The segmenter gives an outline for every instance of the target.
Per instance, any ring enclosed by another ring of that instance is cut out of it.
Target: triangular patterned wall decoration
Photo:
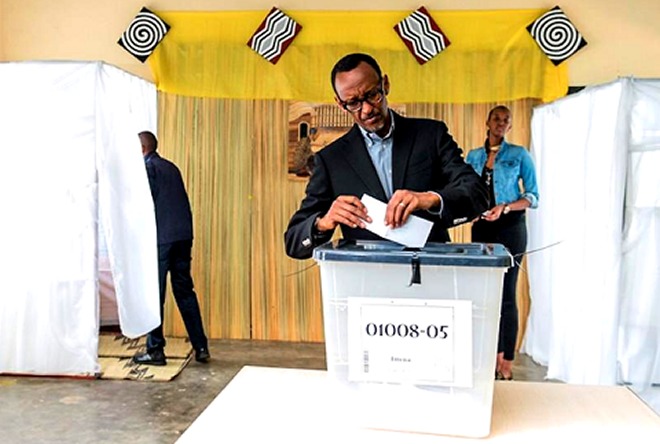
[[[415,58],[421,64],[426,63],[450,45],[450,41],[435,22],[426,9],[422,6],[396,25],[394,29],[403,41]]]
[[[271,63],[276,64],[284,52],[292,42],[296,36],[301,31],[302,26],[296,22],[276,7],[273,7],[246,44]]]

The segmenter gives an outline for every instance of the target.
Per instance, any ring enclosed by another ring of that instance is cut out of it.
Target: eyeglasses
[[[365,94],[363,97],[340,102],[343,108],[352,113],[357,112],[361,110],[364,102],[368,102],[370,105],[375,106],[379,105],[382,101],[384,97],[384,92],[382,86],[378,86]]]

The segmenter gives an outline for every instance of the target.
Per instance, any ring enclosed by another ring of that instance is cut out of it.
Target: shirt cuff
[[[326,241],[329,237],[332,237],[333,231],[322,232],[317,229],[316,224],[316,223],[319,218],[318,215],[314,220],[311,231],[312,237],[316,242],[317,243],[322,243]]]
[[[439,208],[438,206],[437,209],[429,208],[427,211],[431,214],[437,216],[441,216],[444,208],[444,200],[443,200],[441,195],[438,193],[434,191],[427,191],[436,195],[440,200]]]

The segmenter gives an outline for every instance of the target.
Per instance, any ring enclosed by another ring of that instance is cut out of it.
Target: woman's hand
[[[494,207],[489,210],[486,211],[482,214],[481,219],[491,222],[499,219],[503,212],[505,206],[506,205],[502,204]]]

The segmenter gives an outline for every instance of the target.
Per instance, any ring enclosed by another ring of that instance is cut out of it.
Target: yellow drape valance
[[[525,27],[545,11],[534,10],[475,11],[429,11],[451,43],[448,48],[426,64],[420,66],[392,28],[411,11],[387,11],[373,12],[351,11],[284,11],[304,27],[275,66],[248,48],[246,43],[268,11],[184,12],[157,12],[172,28],[149,59],[158,90],[188,96],[245,99],[289,99],[331,103],[333,95],[329,79],[332,66],[342,56],[350,52],[367,52],[377,59],[385,73],[389,75],[391,85],[390,102],[469,103],[497,102],[529,97],[549,101],[566,95],[568,80],[566,64],[555,67],[540,50]]]

